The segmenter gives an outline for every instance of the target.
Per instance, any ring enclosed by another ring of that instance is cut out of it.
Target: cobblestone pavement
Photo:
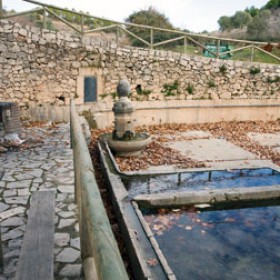
[[[33,192],[39,190],[53,190],[56,192],[55,211],[55,261],[54,265],[55,275],[55,279],[82,279],[81,272],[80,246],[79,237],[79,230],[77,218],[77,207],[74,201],[74,178],[72,150],[70,148],[69,124],[61,124],[53,128],[41,128],[37,127],[29,128],[25,128],[20,135],[22,139],[28,139],[19,151],[11,151],[4,154],[0,154],[0,179],[2,170],[3,177],[0,181],[0,219],[4,257],[4,270],[0,279],[12,279],[15,274],[19,257],[21,244],[24,236],[28,213],[30,198]]]

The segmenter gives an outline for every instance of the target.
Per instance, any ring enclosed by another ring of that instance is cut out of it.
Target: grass
[[[256,50],[254,52],[253,62],[269,63],[276,64],[280,64],[280,61],[279,61],[260,51]],[[246,49],[239,52],[234,53],[232,57],[233,60],[250,61],[251,51],[250,49]],[[280,57],[280,50],[274,48],[273,52],[271,53],[277,56]]]
[[[202,50],[200,47],[191,45],[187,45],[185,49],[183,45],[179,45],[175,47],[170,47],[162,48],[162,50],[168,50],[183,53],[186,48],[186,54],[193,55],[202,56]],[[260,51],[254,49],[254,53],[253,62],[267,63],[274,64],[280,64],[280,61]],[[231,60],[246,61],[250,61],[251,57],[251,51],[250,49],[247,49],[232,53],[232,57],[230,58]],[[280,49],[273,48],[272,54],[276,55],[276,56],[280,57]]]

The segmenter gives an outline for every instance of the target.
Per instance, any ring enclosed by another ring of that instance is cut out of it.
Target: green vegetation
[[[269,24],[269,19],[271,16],[271,12],[268,10],[262,10],[264,11],[260,11],[251,21],[248,25],[247,28],[247,32],[249,36],[252,40],[258,40],[263,38],[266,39],[272,39],[274,38],[269,38],[268,35],[267,27]]]
[[[77,11],[74,9],[71,10],[73,11],[65,11],[57,9],[51,8],[49,9],[61,18],[69,22],[80,25],[82,21],[82,16],[76,13],[79,11]],[[83,16],[83,24],[89,29],[93,29],[99,27],[103,27],[108,26],[112,24],[110,21],[95,19],[91,18],[88,12],[86,14],[89,16]],[[81,11],[79,12],[85,14],[84,13],[84,12]]]
[[[208,80],[208,84],[209,88],[213,88],[216,87],[215,81],[211,79],[212,80]]]
[[[224,64],[220,66],[219,69],[222,74],[224,74],[228,71],[227,70],[226,64],[225,66]]]
[[[237,11],[234,15],[230,17],[226,16],[222,16],[218,21],[220,28],[221,31],[230,30],[236,28],[240,28],[240,29],[246,26],[252,19],[252,17],[250,13],[246,11]]]
[[[218,21],[221,31],[230,31],[234,29],[243,37],[240,39],[264,41],[271,41],[279,42],[280,10],[280,0],[269,0],[267,4],[260,9],[253,6],[247,8],[243,11],[238,11],[232,16],[222,16]],[[146,10],[142,10],[132,13],[126,20],[127,23],[132,23],[168,29],[175,29],[166,16],[162,13],[151,7]],[[88,13],[84,13],[83,20],[75,9],[71,11],[55,9],[49,9],[62,19],[70,22],[79,29],[82,20],[85,30],[108,26],[113,23],[106,20],[93,19]],[[178,37],[181,35],[154,30],[147,29],[130,26],[126,29],[148,43],[151,43],[151,33],[153,37],[154,44]],[[155,49],[175,51],[183,53],[185,52],[190,55],[202,55],[203,51],[201,47],[187,39],[187,45],[184,47],[184,39],[156,47]],[[254,62],[270,63],[275,63],[279,64],[279,60],[275,59],[260,51],[254,50],[253,59]],[[246,49],[232,53],[231,59],[236,60],[251,61],[251,49]],[[43,27],[43,16],[42,12],[34,12],[29,17],[37,27]],[[46,29],[55,30],[56,26],[56,18],[49,12],[46,23]],[[122,39],[130,39],[132,46],[145,47],[149,47],[144,42],[132,36],[128,35]],[[195,38],[202,45],[217,45],[217,40],[211,39]],[[280,42],[278,47],[273,47],[272,53],[280,58]],[[174,94],[175,91],[167,88],[162,90],[167,94]],[[149,96],[150,92],[144,90],[136,93],[143,95]],[[227,70],[224,64],[220,68],[220,73],[225,74]],[[91,67],[99,67],[101,62],[93,61]],[[230,42],[232,50],[241,46]],[[11,14],[16,11],[4,11],[4,14]],[[101,32],[117,32],[109,29]],[[220,50],[224,43],[220,41]],[[187,29],[181,31],[189,32]],[[207,33],[207,30],[201,33]],[[175,93],[180,95],[180,92]]]
[[[255,49],[254,54],[253,61],[256,62],[264,63],[279,64],[280,62],[276,59],[260,51],[256,50]],[[233,55],[231,59],[235,60],[246,61],[250,61],[251,54],[251,50],[250,49],[247,49],[233,53]],[[273,49],[272,54],[273,54],[279,57],[280,55],[280,49],[275,49],[277,48]]]
[[[272,10],[280,8],[280,0],[269,0],[268,2],[264,7],[264,9],[270,9]]]
[[[136,89],[137,94],[140,95],[148,97],[151,93],[151,90],[146,90],[141,88],[141,86],[137,86]]]
[[[188,84],[188,86],[186,88],[187,92],[191,95],[194,94],[194,86],[192,84]]]
[[[29,15],[29,20],[33,22],[34,23],[36,27],[40,28],[44,28],[43,20],[43,16],[42,14],[38,12],[34,12]],[[52,20],[49,18],[47,18],[46,23],[45,29],[46,27],[46,29],[55,31],[56,29],[54,27]]]
[[[111,95],[113,100],[116,100],[118,95],[118,93],[117,92],[113,92],[109,95]]]
[[[167,29],[174,29],[173,25],[171,24],[169,20],[166,16],[155,9],[151,7],[146,10],[141,10],[130,15],[126,20],[127,23],[131,23],[150,26],[162,28]],[[133,33],[137,36],[141,38],[149,43],[151,42],[151,32],[149,29],[145,29],[131,26],[126,29]],[[161,42],[173,38],[178,36],[171,33],[163,32],[155,30],[153,34],[153,43]],[[131,36],[129,36],[132,46],[142,47],[146,47],[146,44],[135,38]]]
[[[271,0],[263,7],[259,9],[253,6],[247,8],[243,11],[238,11],[232,16],[223,16],[219,18],[218,22],[220,26],[220,31],[230,31],[237,28],[244,29],[245,34],[242,35],[246,37],[246,39],[262,41],[275,41],[279,40],[280,13],[280,0]]]
[[[196,55],[201,56],[202,54],[202,48],[192,45],[187,45],[185,49],[184,46],[180,46],[165,48],[165,50],[168,50],[177,52],[184,53],[185,50],[188,55]],[[253,62],[257,62],[264,63],[279,64],[280,62],[276,59],[268,55],[263,52],[256,50],[254,50]],[[240,51],[231,53],[231,57],[230,60],[249,61],[250,61],[251,57],[251,50],[249,49],[245,49]],[[280,50],[275,47],[274,47],[271,53],[279,57],[280,57]],[[223,66],[221,70],[220,68],[220,72],[224,74],[223,71]],[[234,50],[234,48],[231,49]],[[237,45],[236,48],[238,47]],[[225,72],[227,71],[226,69]]]
[[[110,95],[108,94],[104,93],[106,94],[100,94],[100,96],[101,100],[102,100],[108,96]]]
[[[280,76],[278,76],[274,78],[269,78],[271,77],[267,78],[267,82],[270,83],[275,83],[280,82]]]
[[[260,73],[260,69],[256,67],[252,67],[250,70],[250,74],[253,75],[259,74]]]
[[[172,96],[179,95],[180,93],[180,88],[179,90],[180,83],[176,80],[175,79],[174,83],[170,84],[165,84],[163,85],[163,89],[161,91],[166,97],[168,96]]]

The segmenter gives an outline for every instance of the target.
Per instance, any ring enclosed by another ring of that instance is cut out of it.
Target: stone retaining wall
[[[20,112],[19,108],[16,103],[4,102],[0,102],[0,137],[2,137],[6,134],[15,133],[19,132],[21,127],[20,120]]]
[[[85,37],[81,38],[69,33],[56,32],[28,27],[23,27],[18,24],[7,21],[0,21],[0,70],[2,74],[0,78],[0,101],[16,101],[23,108],[35,107],[48,104],[55,106],[69,105],[69,98],[76,98],[76,104],[83,104],[83,78],[89,74],[97,76],[97,101],[111,101],[115,94],[117,84],[120,78],[126,78],[131,82],[133,91],[132,96],[134,100],[161,100],[168,99],[201,100],[206,99],[219,100],[280,99],[280,65],[275,65],[221,60],[190,56],[172,52],[140,49],[118,48],[116,44],[103,43],[94,38]],[[137,94],[135,88],[141,86],[141,92]]]

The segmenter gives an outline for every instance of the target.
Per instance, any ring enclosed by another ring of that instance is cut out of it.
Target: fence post
[[[84,32],[84,26],[83,21],[84,23],[84,18],[82,14],[80,20],[81,29],[81,33],[83,36]]]
[[[3,9],[2,0],[0,0],[0,18],[4,17],[3,16]]]
[[[46,29],[47,28],[46,19],[46,10],[44,5],[43,10],[43,29]]]
[[[153,49],[154,39],[154,32],[153,28],[151,28],[150,33],[150,48]]]
[[[184,53],[188,52],[187,51],[187,39],[188,38],[184,37]]]
[[[218,40],[217,43],[217,57],[219,60],[220,56],[220,40]]]
[[[118,47],[119,45],[120,30],[119,25],[117,25],[116,36],[116,41]]]
[[[252,64],[254,57],[254,48],[252,45],[251,50],[250,61]]]

